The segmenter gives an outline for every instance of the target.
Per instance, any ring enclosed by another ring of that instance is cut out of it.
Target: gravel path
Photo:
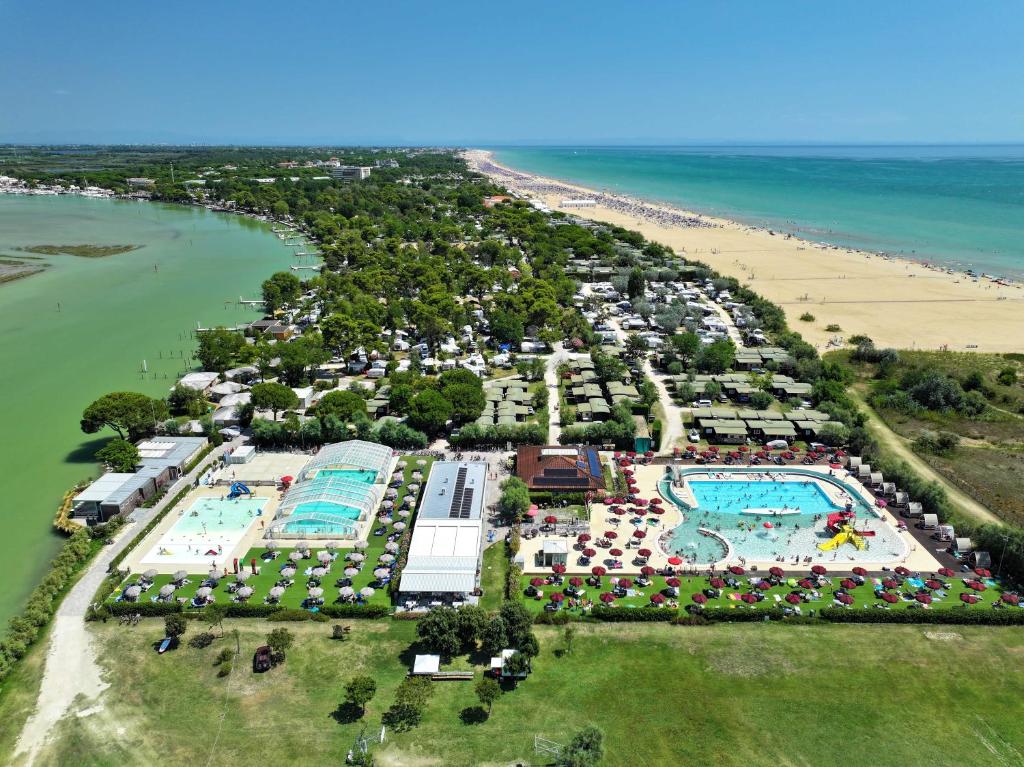
[[[64,598],[54,618],[41,685],[35,708],[20,734],[14,757],[26,754],[24,765],[33,764],[51,731],[77,701],[83,710],[93,704],[108,685],[103,679],[92,637],[87,629],[84,617],[93,598],[106,576],[110,562],[131,543],[137,531],[149,523],[184,487],[192,484],[209,465],[219,459],[225,449],[241,444],[240,439],[212,451],[202,463],[170,487],[160,502],[149,509],[138,509],[135,513],[136,520],[122,528],[111,545],[105,547]]]

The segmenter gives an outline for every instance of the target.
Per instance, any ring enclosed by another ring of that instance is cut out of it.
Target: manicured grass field
[[[690,627],[647,624],[579,624],[572,654],[563,654],[561,628],[537,626],[541,649],[530,678],[498,699],[489,719],[479,722],[474,712],[478,705],[471,682],[437,682],[420,726],[406,733],[392,732],[374,754],[378,765],[495,765],[550,762],[533,753],[534,734],[565,743],[576,729],[592,722],[604,731],[606,751],[602,766],[669,765],[864,767],[967,763],[975,767],[1004,767],[1022,762],[1024,733],[1019,726],[1019,695],[1024,686],[1024,634],[1013,628],[876,626],[757,624]],[[205,765],[225,767],[257,761],[262,764],[340,764],[364,722],[373,733],[411,663],[416,624],[408,621],[354,621],[350,642],[331,641],[329,624],[284,624],[298,636],[285,665],[255,676],[249,668],[253,650],[277,624],[247,619],[230,622],[227,637],[200,651],[186,646],[161,657],[151,647],[163,634],[162,620],[149,619],[134,628],[92,623],[111,685],[94,714],[69,717],[57,727],[39,765]],[[337,710],[347,678],[365,672],[377,679],[378,691],[361,723]],[[222,646],[234,646],[233,629],[238,628],[242,658],[228,678],[217,678],[213,658]]]
[[[733,576],[741,583],[739,588],[724,588],[720,597],[708,599],[704,609],[713,610],[744,609],[762,609],[791,606],[785,600],[785,596],[794,591],[811,591],[788,585],[786,581],[792,576],[798,580],[801,576],[790,574],[781,584],[760,592],[751,586],[749,576]],[[992,604],[999,600],[1002,589],[993,585],[978,593],[964,585],[962,577],[974,574],[963,573],[952,577],[937,579],[951,586],[941,598],[938,591],[928,591],[934,598],[928,609],[952,609],[993,610]],[[899,611],[917,603],[912,597],[918,590],[905,582],[902,587],[889,590],[904,598],[899,602],[889,605],[875,594],[875,586],[870,575],[865,584],[844,590],[855,600],[847,609],[876,609],[876,605]],[[633,587],[637,594],[617,599],[611,605],[623,609],[652,606],[651,597],[666,587],[665,577],[654,575],[652,585],[643,588]],[[524,602],[530,610],[541,612],[554,593],[561,593],[569,585],[569,576],[564,577],[562,586],[552,585],[542,586],[543,598],[538,599],[524,596],[532,578],[549,576],[535,573],[522,576],[521,586]],[[828,575],[833,584],[819,589],[820,598],[800,603],[801,610],[806,614],[808,610],[842,606],[834,603],[834,590],[841,589],[841,576]],[[680,594],[678,601],[681,609],[693,603],[692,596],[709,588],[709,579],[705,577],[683,577],[679,588]],[[612,590],[611,576],[606,575],[601,578],[601,589],[584,584],[585,597],[600,605],[598,594]],[[764,594],[765,600],[748,605],[739,599],[731,599],[730,595],[738,595],[751,592]],[[980,601],[973,605],[967,605],[959,599],[962,592],[979,596]],[[931,574],[923,574],[922,579],[927,580]],[[568,596],[562,607],[567,610]],[[1007,607],[1013,610],[1023,609],[1018,607]]]
[[[250,549],[239,564],[250,573],[250,561],[255,558],[259,573],[250,576],[246,584],[255,590],[248,602],[253,605],[263,603],[272,587],[280,578],[280,570],[288,561],[288,555],[292,549],[286,548],[288,542],[283,540],[279,556],[273,560],[263,560],[266,549],[261,547]],[[298,561],[294,585],[286,589],[279,603],[286,607],[299,608],[307,595],[305,569],[317,566],[316,553],[323,548],[310,540],[312,558]],[[353,578],[353,587],[357,592],[375,580],[373,574],[379,556],[385,552],[386,535],[376,536],[371,534],[368,538],[369,548],[365,550],[366,559],[360,573]],[[412,456],[403,458],[407,464],[404,471],[405,481],[398,491],[395,507],[399,506],[408,491],[407,487],[412,481],[412,473],[418,469],[423,475],[420,485],[425,483],[434,458]],[[338,557],[321,583],[325,606],[334,603],[339,594],[339,587],[335,586],[336,580],[344,577],[344,549],[340,549]],[[207,573],[203,572],[189,578],[191,582],[175,591],[175,597],[191,599]],[[230,575],[222,580],[215,591],[217,602],[229,602],[233,596],[226,590],[235,578]],[[146,600],[158,594],[160,587],[171,582],[172,575],[164,574],[156,576],[153,586],[139,599]],[[379,587],[369,600],[369,604],[390,605],[390,600],[385,589]],[[138,572],[125,579],[122,589],[138,580]],[[373,530],[384,527],[390,532],[391,528],[375,520]],[[115,600],[121,594],[120,589],[110,599]],[[426,462],[423,466],[417,463],[421,460]],[[400,520],[396,513],[394,520]]]

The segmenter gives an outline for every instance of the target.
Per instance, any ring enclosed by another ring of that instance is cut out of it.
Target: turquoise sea
[[[524,171],[565,180],[612,193],[621,193],[792,233],[805,238],[1019,279],[1024,278],[1024,146],[797,146],[731,147],[494,147],[497,162]]]

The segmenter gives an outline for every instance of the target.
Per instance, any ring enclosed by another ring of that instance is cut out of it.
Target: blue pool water
[[[200,498],[193,503],[189,509],[177,521],[170,532],[174,534],[189,534],[209,532],[225,532],[245,530],[260,513],[267,500],[259,498],[224,500],[216,498]]]
[[[293,510],[292,515],[316,514],[339,519],[338,524],[320,519],[299,519],[284,526],[285,533],[339,535],[343,535],[351,530],[351,526],[345,522],[358,519],[361,512],[359,508],[336,502],[318,500],[300,504]],[[337,485],[339,478],[352,491],[369,496],[370,488],[377,479],[377,472],[372,470],[350,469],[322,469],[310,482]]]
[[[845,545],[835,551],[821,551],[816,547],[833,537],[825,529],[827,515],[842,508],[834,503],[816,481],[776,482],[768,480],[718,480],[686,477],[686,482],[698,504],[692,509],[679,497],[668,478],[659,483],[660,493],[683,511],[684,519],[680,524],[660,537],[658,542],[667,553],[678,555],[690,563],[707,564],[720,561],[727,555],[726,539],[731,547],[733,558],[743,558],[750,561],[777,561],[778,556],[791,563],[795,557],[811,557],[814,562],[844,564],[855,562],[887,562],[901,557],[906,545],[896,530],[876,516],[873,511],[859,496],[852,494],[858,529],[875,531],[864,550]],[[770,512],[784,511],[781,515]],[[714,534],[701,533],[702,529]]]
[[[712,480],[703,481],[689,480],[688,484],[698,502],[698,511],[713,511],[724,514],[740,514],[749,509],[796,510],[806,514],[827,514],[842,508],[835,505],[814,481],[792,482]]]

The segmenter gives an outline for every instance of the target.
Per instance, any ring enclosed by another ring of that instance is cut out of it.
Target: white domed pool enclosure
[[[278,508],[275,520],[268,526],[267,537],[278,539],[323,538],[355,540],[384,497],[387,481],[396,458],[391,448],[379,444],[358,440],[325,445],[301,470],[294,485],[287,490]]]

